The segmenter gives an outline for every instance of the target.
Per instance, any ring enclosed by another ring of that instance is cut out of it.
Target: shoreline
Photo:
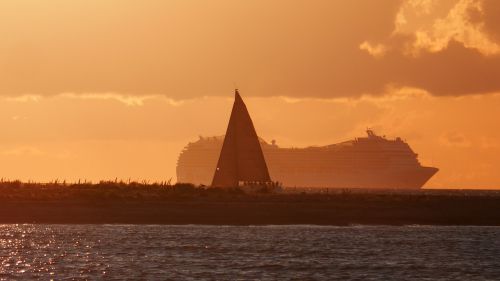
[[[341,226],[364,225],[391,225],[395,226],[412,225],[485,226],[500,226],[500,215],[478,216],[477,211],[473,211],[476,215],[463,216],[462,213],[423,212],[405,211],[393,209],[391,213],[377,208],[368,208],[360,211],[349,208],[317,208],[292,204],[285,206],[278,204],[263,206],[259,204],[238,204],[232,206],[228,204],[206,204],[195,206],[188,203],[161,205],[143,204],[104,204],[100,205],[92,204],[85,204],[71,205],[51,202],[23,204],[15,201],[15,206],[9,204],[0,207],[0,223],[5,224],[17,223],[23,224],[138,224],[191,225],[291,225],[324,225]],[[462,209],[467,212],[470,210]]]
[[[237,190],[223,190],[199,188],[188,185],[164,186],[124,185],[108,184],[65,186],[13,186],[0,184],[0,223],[57,224],[153,224],[176,225],[325,225],[339,226],[360,225],[398,225],[500,226],[500,191],[465,191],[427,190],[410,192],[393,190],[339,190],[327,193],[309,193],[247,194]]]

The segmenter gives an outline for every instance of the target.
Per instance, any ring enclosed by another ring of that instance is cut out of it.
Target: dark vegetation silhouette
[[[56,180],[49,183],[42,183],[0,180],[0,223],[71,223],[202,224],[242,225],[257,224],[308,224],[331,225],[372,224],[395,225],[416,224],[451,225],[500,225],[500,191],[450,190],[424,190],[414,191],[359,189],[330,189],[286,188],[280,193],[263,191],[247,192],[240,188],[211,188],[184,183],[171,184],[167,182],[108,181],[71,183]]]
[[[136,181],[125,181],[121,180],[92,182],[84,180],[80,180],[76,183],[68,183],[64,181],[55,180],[47,183],[27,182],[22,182],[18,180],[9,181],[2,179],[0,181],[0,199],[22,199],[45,200],[78,199],[116,199],[131,200],[144,199],[149,200],[182,197],[187,197],[191,198],[213,196],[232,196],[244,193],[240,188],[208,188],[205,186],[196,186],[190,183],[181,183],[171,184],[171,181],[151,182],[144,180],[140,182]]]

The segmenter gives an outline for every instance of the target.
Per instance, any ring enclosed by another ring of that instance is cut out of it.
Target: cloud
[[[447,132],[443,134],[440,138],[442,144],[446,146],[458,147],[462,147],[466,148],[471,146],[471,142],[464,136],[464,134],[454,131],[452,132]]]
[[[484,137],[484,136],[480,138],[480,142],[481,148],[486,149],[498,149],[500,146],[500,144],[498,140],[494,138],[490,137]]]
[[[368,0],[339,1],[315,0],[310,2],[278,0],[274,1],[257,0],[251,1],[216,0],[193,5],[188,1],[150,1],[140,4],[132,0],[76,0],[71,2],[56,0],[44,5],[35,0],[26,0],[26,6],[12,1],[0,1],[0,32],[5,35],[0,50],[0,95],[21,95],[32,93],[48,96],[66,92],[77,93],[119,93],[125,95],[162,95],[177,99],[184,99],[205,96],[230,96],[235,84],[253,96],[277,96],[282,95],[299,97],[310,96],[323,97],[357,95],[375,89],[361,86],[352,65],[361,68],[369,61],[359,49],[360,42],[377,39],[391,29],[400,0],[387,0],[382,4]]]
[[[128,106],[143,106],[146,101],[155,100],[164,102],[172,106],[178,106],[182,105],[185,101],[180,100],[176,100],[159,95],[138,96],[136,95],[125,95],[114,93],[85,93],[81,94],[71,93],[62,93],[60,97],[72,99],[89,100],[110,100],[117,101],[124,104]]]
[[[360,50],[363,50],[367,52],[371,55],[375,57],[382,57],[387,51],[387,47],[384,45],[379,43],[374,45],[368,42],[369,41],[365,41],[359,46]]]
[[[500,14],[500,2],[496,0],[483,0],[483,17],[480,19],[484,21],[484,28],[490,37],[497,42],[500,42],[500,19],[498,15]]]
[[[25,155],[42,156],[46,153],[36,147],[26,146],[21,146],[23,147],[18,147],[7,149],[2,151],[1,154],[8,156],[16,156]]]
[[[369,41],[362,41],[366,49],[370,46],[384,46],[385,51],[383,57],[370,53],[374,57],[365,72],[361,69],[358,74],[366,86],[365,92],[371,87],[371,93],[384,93],[384,87],[391,86],[417,88],[425,90],[435,96],[455,96],[477,94],[491,94],[500,90],[500,80],[494,77],[500,76],[500,46],[497,37],[493,36],[495,30],[499,29],[500,24],[495,25],[491,15],[496,5],[484,0],[448,0],[438,1],[416,0],[405,0],[401,5],[394,18],[394,27],[385,38]],[[368,77],[371,71],[373,77]]]
[[[151,99],[151,96],[139,96],[123,95],[112,93],[88,94],[87,94],[64,93],[60,95],[65,98],[73,99],[90,100],[112,100],[117,101],[124,104],[128,106],[143,106],[145,100]]]
[[[51,97],[57,99],[61,98],[66,99],[97,101],[116,101],[128,106],[143,106],[145,102],[149,101],[162,102],[172,106],[180,106],[189,101],[190,100],[182,100],[169,98],[165,96],[161,95],[127,95],[115,93],[68,93],[70,92],[56,95]],[[28,103],[30,102],[35,103],[40,101],[45,97],[41,95],[19,95],[21,96],[6,97],[2,99],[9,102],[20,103]]]
[[[21,96],[7,97],[4,99],[11,102],[20,102],[24,103],[29,102],[38,102],[44,96],[38,95],[19,95]]]
[[[500,91],[500,72],[498,0],[388,0],[384,1],[360,0],[345,1],[315,0],[308,1],[264,0],[246,1],[216,0],[193,5],[188,1],[150,1],[140,4],[132,0],[78,0],[72,1],[54,0],[48,4],[33,0],[26,0],[27,5],[21,5],[14,1],[0,1],[0,33],[5,34],[0,51],[0,96],[17,97],[32,93],[42,96],[55,96],[65,92],[85,99],[115,101],[134,107],[140,107],[160,96],[171,98],[161,101],[176,106],[178,101],[207,96],[231,96],[236,84],[246,96],[283,96],[297,98],[356,98],[365,95],[383,95],[388,87],[405,87],[422,89],[436,96],[452,96],[493,93]]]
[[[500,53],[500,45],[491,39],[484,27],[485,23],[482,19],[484,15],[483,1],[479,0],[470,0],[448,1],[407,0],[402,6],[396,17],[394,34],[412,35],[414,39],[409,46],[408,52],[414,55],[418,55],[421,51],[438,52],[445,50],[449,46],[450,42],[455,41],[461,44],[466,48],[476,50],[484,55],[495,55]],[[449,2],[453,3],[445,15],[440,15],[439,11],[440,5],[449,6]],[[475,21],[471,20],[473,15],[479,20]]]

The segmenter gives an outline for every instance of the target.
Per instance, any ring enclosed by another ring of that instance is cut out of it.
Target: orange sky
[[[500,135],[498,127],[500,95],[500,0],[396,0],[392,1],[272,0],[237,1],[229,0],[153,0],[145,2],[126,0],[81,0],[69,1],[5,0],[0,3],[0,143],[0,176],[5,178],[44,181],[58,179],[76,180],[86,178],[92,180],[122,178],[164,180],[175,176],[175,160],[183,146],[199,136],[223,135],[231,108],[233,88],[237,85],[246,101],[259,134],[266,140],[276,139],[281,146],[325,145],[364,135],[364,129],[370,125],[380,134],[407,139],[424,165],[438,166],[441,170],[426,187],[500,188]]]

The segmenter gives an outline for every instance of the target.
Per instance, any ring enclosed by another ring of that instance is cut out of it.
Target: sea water
[[[277,279],[314,280],[423,280],[500,280],[500,227],[386,226],[362,226],[340,227],[316,226],[202,226],[198,225],[180,226],[158,225],[15,225],[0,225],[0,280],[26,279],[57,280],[63,279],[152,280],[273,280]]]

